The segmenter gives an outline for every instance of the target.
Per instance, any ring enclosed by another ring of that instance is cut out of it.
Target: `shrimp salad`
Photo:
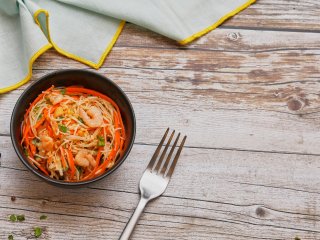
[[[38,96],[26,111],[22,125],[22,137],[21,144],[28,159],[31,165],[40,170],[42,173],[55,179],[67,181],[85,181],[100,175],[112,167],[123,151],[125,139],[125,132],[119,108],[113,100],[106,96],[98,92],[81,87],[75,86],[59,88],[52,86]]]

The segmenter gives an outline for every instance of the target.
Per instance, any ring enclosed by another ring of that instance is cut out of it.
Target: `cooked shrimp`
[[[81,167],[83,167],[85,168],[89,166],[90,165],[95,168],[96,162],[94,158],[89,152],[84,150],[80,150],[75,157],[75,164]]]
[[[90,109],[86,111],[81,108],[79,110],[79,114],[82,119],[83,119],[84,123],[90,127],[95,128],[101,126],[103,122],[103,117],[101,112],[97,107],[93,106],[92,106],[89,108]]]
[[[48,97],[49,101],[54,105],[58,104],[59,103],[63,100],[63,95],[61,94],[49,94]]]
[[[50,137],[46,135],[41,135],[40,137],[39,150],[42,152],[49,152],[53,150],[54,144],[53,139]]]

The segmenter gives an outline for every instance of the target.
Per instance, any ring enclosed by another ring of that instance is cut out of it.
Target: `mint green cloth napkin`
[[[27,82],[32,76],[32,65],[36,58],[48,49],[53,47],[61,54],[97,69],[102,65],[104,60],[116,41],[126,21],[134,23],[175,40],[182,44],[186,44],[214,29],[224,21],[252,4],[256,0],[120,0],[0,0],[0,94],[12,90]]]

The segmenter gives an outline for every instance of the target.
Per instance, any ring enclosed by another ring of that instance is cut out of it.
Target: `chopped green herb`
[[[39,227],[35,227],[34,230],[34,235],[37,239],[38,238],[42,235],[42,229]]]
[[[17,216],[14,214],[13,214],[9,216],[9,220],[12,222],[16,222],[17,220]]]
[[[25,220],[25,216],[23,215],[17,215],[13,214],[9,216],[9,220],[12,222],[17,222],[17,221],[21,222]]]
[[[64,95],[66,94],[66,89],[64,88],[63,87],[60,91],[61,94]]]
[[[80,117],[78,117],[78,119],[83,125],[84,123],[84,122],[82,118]]]
[[[98,146],[100,147],[105,146],[105,141],[103,137],[101,136],[96,137],[98,138]]]
[[[8,238],[8,240],[14,240],[13,235],[9,235]]]
[[[25,220],[25,216],[23,215],[18,215],[16,216],[18,221],[21,222]]]
[[[35,106],[34,109],[35,113],[36,112],[38,111],[40,107],[39,106]]]
[[[65,133],[69,130],[68,129],[65,125],[58,125],[60,131],[63,131],[61,132]]]
[[[47,216],[45,215],[41,215],[40,218],[40,220],[46,220],[47,218]]]
[[[43,115],[41,114],[39,115],[37,120],[41,119]]]
[[[25,155],[28,157],[29,155],[27,148],[24,148],[23,150]]]
[[[46,96],[45,99],[47,104],[53,105],[52,104],[49,98]]]
[[[76,168],[79,173],[80,174],[81,174],[83,170],[82,167],[78,166],[76,166]]]
[[[35,138],[32,140],[32,144],[37,145],[38,145],[40,141],[38,140],[40,139]]]

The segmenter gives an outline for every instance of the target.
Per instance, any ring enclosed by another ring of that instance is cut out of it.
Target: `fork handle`
[[[145,207],[148,202],[148,200],[142,197],[141,197],[139,202],[134,212],[126,226],[121,235],[119,239],[120,240],[129,240],[130,237]]]

